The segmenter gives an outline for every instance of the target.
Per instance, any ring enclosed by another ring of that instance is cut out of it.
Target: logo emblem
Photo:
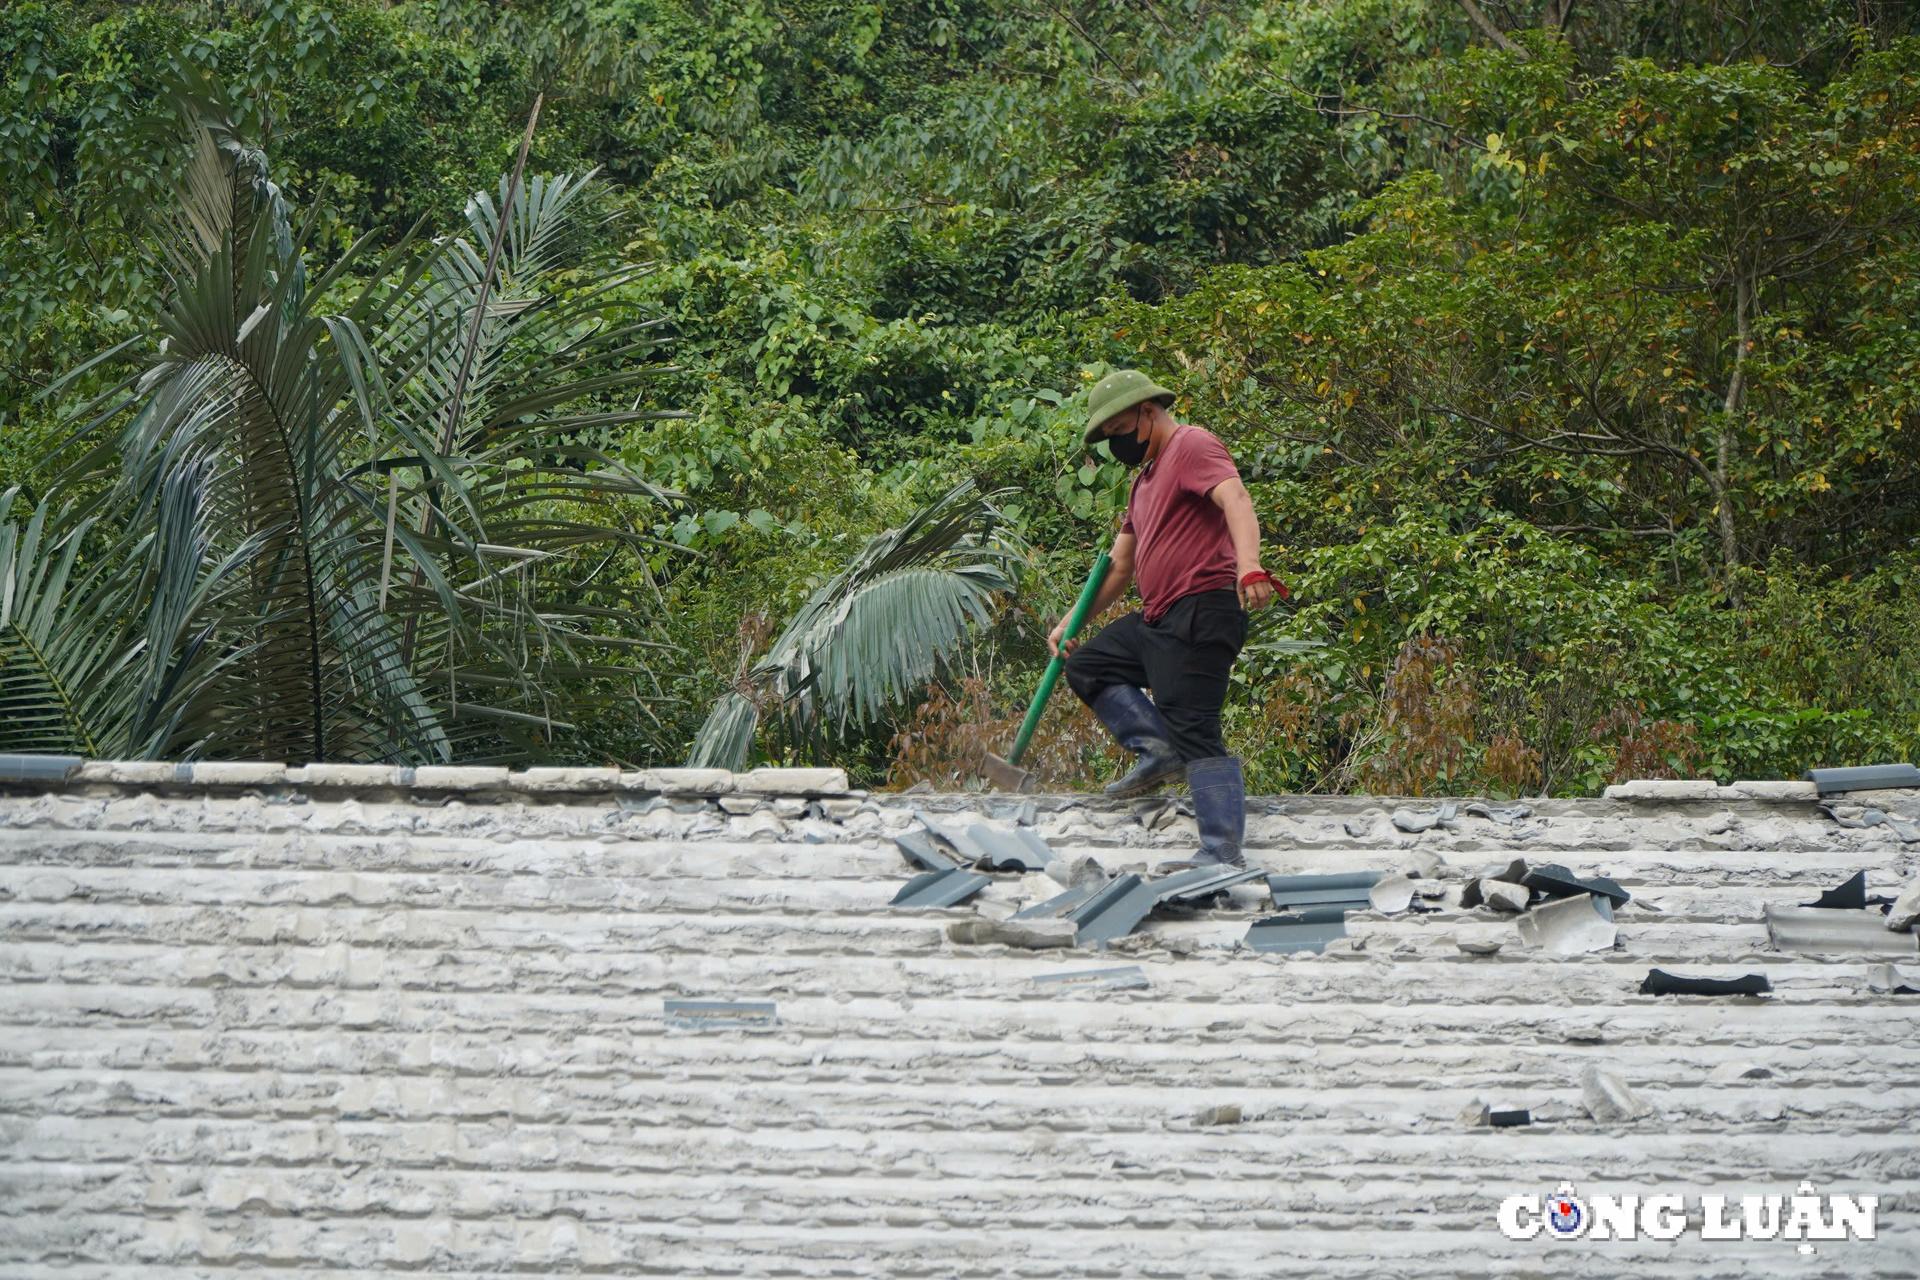
[[[1586,1204],[1577,1197],[1572,1183],[1562,1183],[1556,1191],[1545,1199],[1546,1225],[1550,1234],[1559,1239],[1573,1239],[1582,1235],[1587,1224]]]

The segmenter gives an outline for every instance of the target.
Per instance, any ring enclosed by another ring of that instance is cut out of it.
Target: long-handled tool
[[[1069,615],[1061,644],[1061,652],[1049,662],[1009,755],[1004,758],[989,752],[984,755],[982,773],[998,789],[1020,792],[1031,791],[1037,782],[1032,772],[1018,767],[1064,667],[1066,643],[1075,637],[1084,623],[1107,576],[1111,561],[1108,551],[1102,551]]]

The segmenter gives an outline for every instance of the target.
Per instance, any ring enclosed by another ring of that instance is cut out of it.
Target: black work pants
[[[1184,762],[1228,755],[1220,724],[1231,668],[1247,637],[1248,618],[1233,589],[1198,592],[1178,599],[1161,619],[1149,624],[1137,610],[1117,620],[1075,649],[1065,664],[1065,677],[1076,694],[1089,705],[1107,687],[1122,685],[1147,688],[1169,728],[1171,742]]]

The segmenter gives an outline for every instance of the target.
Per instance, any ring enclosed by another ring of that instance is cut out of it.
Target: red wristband
[[[1286,585],[1276,578],[1269,572],[1263,569],[1256,569],[1241,576],[1239,583],[1240,587],[1244,588],[1258,581],[1265,581],[1273,586],[1278,597],[1284,600],[1290,598],[1290,594]]]

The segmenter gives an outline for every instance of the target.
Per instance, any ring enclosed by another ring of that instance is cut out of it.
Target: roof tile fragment
[[[1811,769],[1805,775],[1823,796],[1845,791],[1920,788],[1920,769],[1908,763],[1835,768]]]
[[[1524,885],[1505,880],[1483,878],[1477,882],[1479,900],[1498,910],[1517,913],[1526,910],[1532,898],[1532,891]]]
[[[1764,909],[1770,937],[1775,950],[1814,954],[1855,954],[1909,956],[1920,954],[1920,935],[1888,932],[1880,912],[1869,910],[1852,911],[1812,907],[1785,907],[1769,905]]]
[[[1000,831],[981,822],[966,827],[965,835],[969,842],[983,853],[982,865],[985,869],[1000,871],[1043,871],[1054,859],[1051,850],[1027,829],[1022,828],[1012,832]]]
[[[1351,910],[1368,909],[1371,887],[1385,876],[1380,870],[1331,874],[1282,876],[1270,874],[1266,879],[1275,909],[1340,904]]]
[[[958,905],[985,889],[992,882],[988,876],[955,867],[945,870],[924,872],[906,882],[891,901],[890,906],[909,908],[934,908]]]
[[[22,753],[0,753],[0,782],[64,782],[75,776],[85,762],[81,756]]]
[[[893,835],[894,842],[909,859],[926,870],[939,871],[955,868],[961,865],[959,861],[939,848],[925,832],[909,830]]]
[[[1633,1092],[1624,1080],[1596,1065],[1590,1065],[1581,1072],[1582,1101],[1589,1115],[1600,1123],[1620,1123],[1655,1115],[1655,1108]]]
[[[1898,995],[1920,995],[1920,966],[1904,966],[1890,963],[1874,966],[1869,972],[1867,984],[1869,990],[1878,993]]]
[[[1712,996],[1735,995],[1745,996],[1767,994],[1772,991],[1771,982],[1762,974],[1749,974],[1738,978],[1726,979],[1680,975],[1656,968],[1651,970],[1638,989],[1641,994],[1654,995],[1691,995]]]
[[[1322,952],[1329,942],[1345,936],[1346,909],[1338,906],[1303,907],[1290,914],[1269,916],[1253,922],[1244,942],[1253,951],[1279,953],[1303,951]]]
[[[1066,914],[1079,927],[1078,940],[1084,944],[1101,945],[1129,934],[1160,899],[1162,889],[1136,874],[1129,873],[1118,877],[1097,889],[1084,901]]]
[[[1605,876],[1577,877],[1567,867],[1557,864],[1549,864],[1537,867],[1528,867],[1519,881],[1530,889],[1537,890],[1551,897],[1575,896],[1581,893],[1592,893],[1605,897],[1616,907],[1626,904],[1632,896],[1615,881]]]
[[[1395,828],[1408,834],[1419,834],[1439,826],[1451,825],[1456,820],[1457,802],[1447,800],[1433,810],[1417,811],[1404,808],[1395,809],[1390,816],[1390,820]]]
[[[1867,906],[1865,890],[1866,877],[1862,870],[1839,885],[1822,892],[1816,901],[1804,905],[1808,908],[1843,910],[1861,910]]]
[[[1920,923],[1920,879],[1916,879],[1901,890],[1890,906],[1884,922],[1887,929],[1896,932],[1912,930]]]
[[[1519,918],[1516,924],[1523,943],[1559,954],[1570,955],[1613,949],[1617,936],[1611,905],[1607,898],[1596,894],[1556,899],[1537,906]]]

